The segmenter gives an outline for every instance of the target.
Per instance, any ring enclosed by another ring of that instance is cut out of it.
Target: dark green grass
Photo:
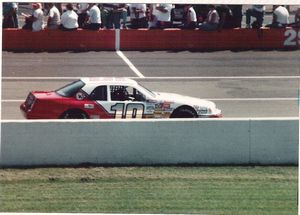
[[[116,168],[63,168],[19,169],[0,169],[0,177],[1,193],[0,204],[2,212],[74,212],[89,213],[93,212],[102,213],[186,213],[209,214],[271,214],[297,214],[297,197],[298,167],[293,167],[120,167]]]

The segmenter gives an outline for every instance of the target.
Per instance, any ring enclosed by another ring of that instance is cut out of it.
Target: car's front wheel
[[[80,110],[70,110],[66,111],[66,112],[62,114],[61,119],[88,119],[88,118],[87,114]]]
[[[192,108],[185,106],[175,110],[170,117],[171,118],[197,118],[197,113]]]

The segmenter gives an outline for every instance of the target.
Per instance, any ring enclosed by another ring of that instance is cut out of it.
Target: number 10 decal
[[[111,111],[115,111],[115,117],[116,119],[127,118],[142,118],[142,117],[144,113],[144,105],[140,103],[130,103],[125,106],[126,105],[122,103],[118,103],[112,106],[111,107]]]

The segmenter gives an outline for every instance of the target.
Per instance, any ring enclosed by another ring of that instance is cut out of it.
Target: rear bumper
[[[29,119],[40,119],[43,117],[37,116],[35,115],[37,114],[34,114],[26,108],[25,103],[22,103],[20,106],[20,110],[22,114],[24,117],[24,118]]]
[[[30,119],[29,114],[30,116],[29,112],[26,108],[25,103],[22,103],[20,106],[20,110],[22,114],[24,117],[24,118],[29,119]]]

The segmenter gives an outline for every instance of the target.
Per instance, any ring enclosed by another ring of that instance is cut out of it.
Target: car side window
[[[110,88],[111,96],[111,100],[114,101],[124,101],[128,100],[128,91],[126,90],[127,86],[115,85],[111,85]]]
[[[107,86],[100,86],[96,87],[93,91],[90,96],[91,100],[94,100],[107,101]]]
[[[146,97],[140,92],[136,89],[132,87],[129,86],[113,85],[111,87],[110,85],[111,96],[111,100],[114,101],[145,101],[146,99]]]
[[[135,101],[146,101],[146,99],[145,95],[141,93],[141,92],[134,88],[133,88],[131,97],[132,96],[133,97]]]

